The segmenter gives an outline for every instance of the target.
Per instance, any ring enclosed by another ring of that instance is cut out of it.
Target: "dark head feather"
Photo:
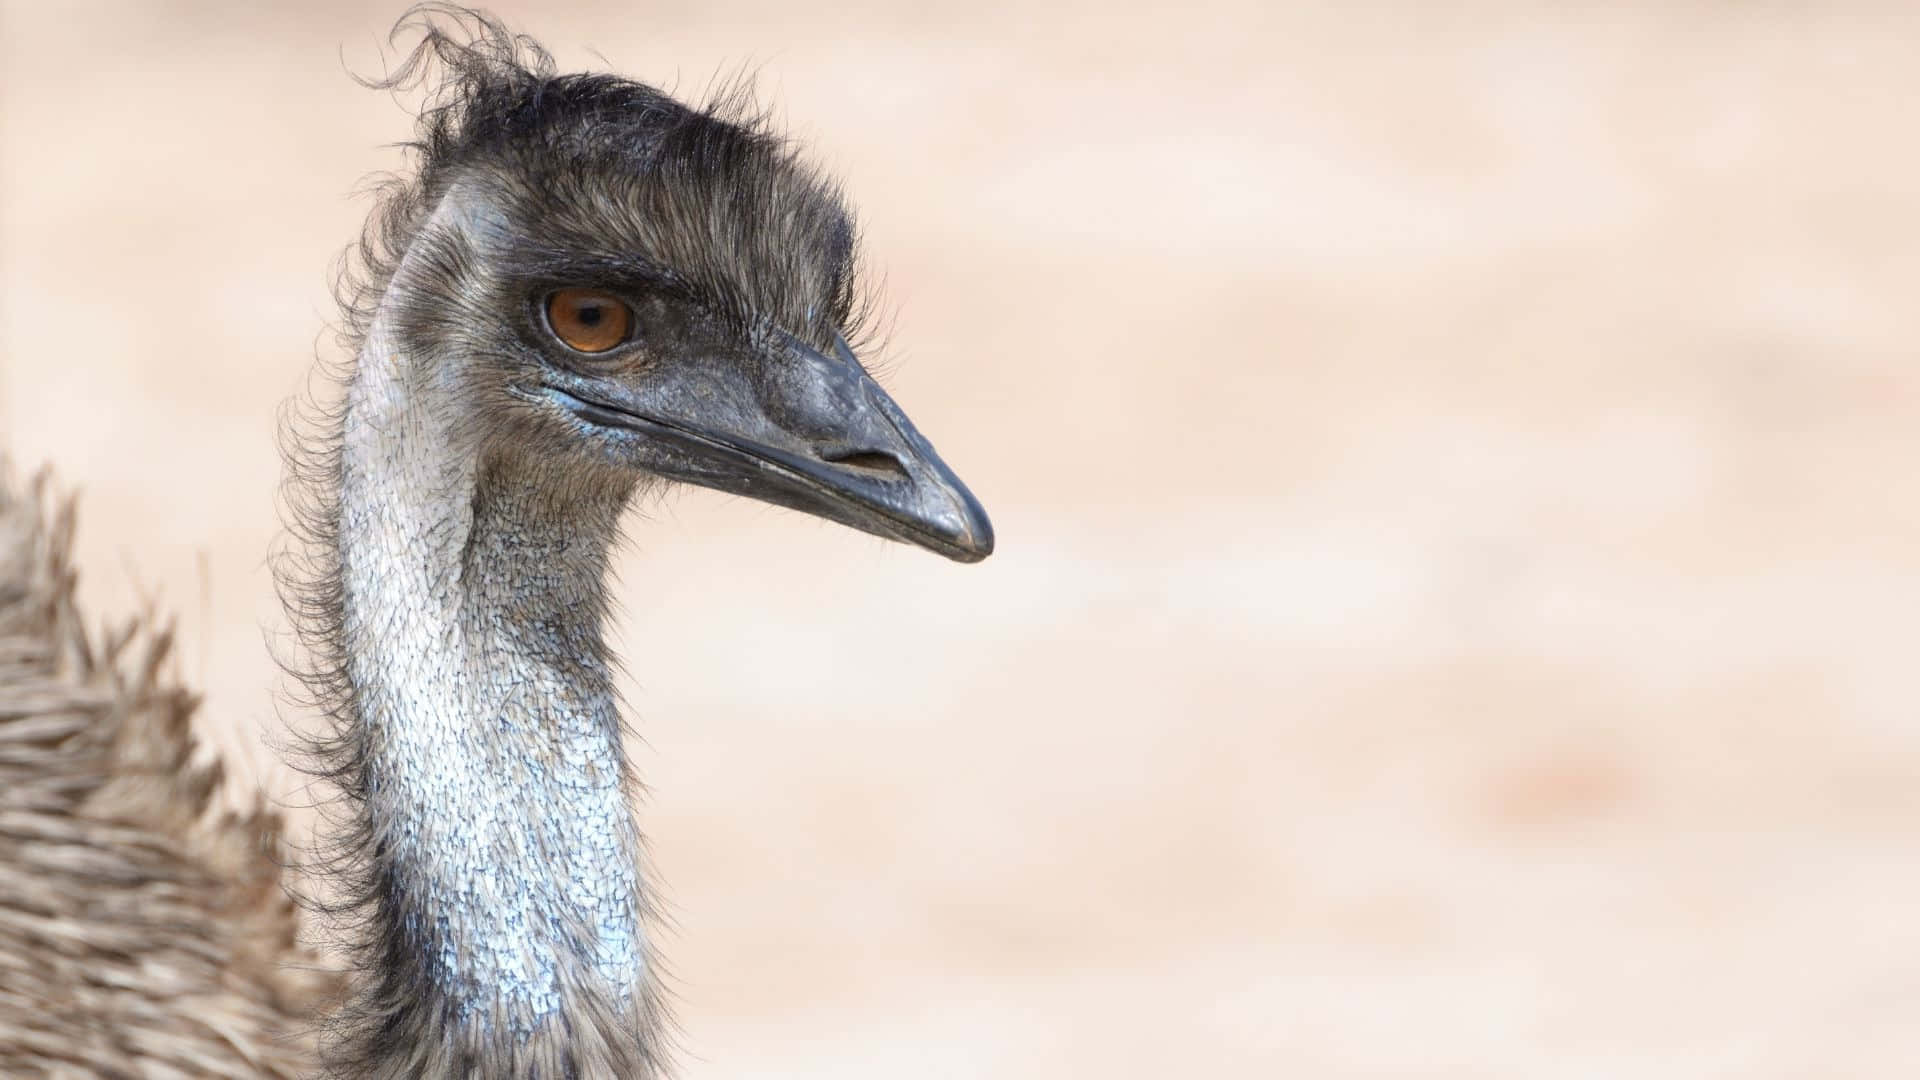
[[[866,337],[867,309],[857,281],[857,225],[836,184],[799,158],[787,140],[772,132],[744,82],[725,85],[698,108],[682,104],[656,88],[609,74],[558,74],[548,52],[487,14],[439,3],[414,7],[394,29],[391,40],[420,35],[398,66],[366,86],[394,91],[424,90],[408,175],[387,177],[379,188],[379,201],[338,289],[349,348],[356,351],[396,267],[440,199],[455,183],[478,186],[518,236],[516,270],[533,273],[580,269],[645,278],[650,287],[674,289],[748,330],[768,325],[825,344],[835,329],[856,345]]]

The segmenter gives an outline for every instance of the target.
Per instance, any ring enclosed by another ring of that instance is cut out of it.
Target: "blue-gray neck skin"
[[[386,879],[389,938],[417,945],[428,995],[458,1023],[513,1039],[565,1014],[582,994],[599,1013],[628,1014],[646,979],[638,837],[630,814],[619,722],[601,637],[605,564],[626,490],[557,483],[534,463],[487,457],[463,394],[459,357],[410,346],[397,337],[391,311],[376,317],[347,390],[340,477],[339,560],[345,655],[359,724],[364,726],[366,808],[376,875]]]

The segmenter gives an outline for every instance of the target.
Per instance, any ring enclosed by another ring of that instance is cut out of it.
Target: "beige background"
[[[1900,1077],[1920,1070],[1919,725],[1912,682],[1920,595],[1920,314],[1920,19],[1848,5],[1178,5],[1143,7],[504,3],[569,66],[604,66],[692,91],[741,65],[857,197],[897,318],[888,383],[992,510],[1001,552],[972,569],[775,510],[690,492],[635,516],[620,622],[650,799],[643,811],[678,915],[671,941],[694,1077]],[[99,612],[130,612],[146,596],[184,621],[183,673],[208,689],[203,726],[280,798],[298,797],[258,740],[274,716],[263,634],[279,622],[263,560],[275,530],[274,411],[329,342],[325,268],[365,211],[351,193],[409,128],[403,104],[353,86],[342,65],[374,71],[393,7],[0,3],[0,357],[6,446],[83,487],[85,591]]]

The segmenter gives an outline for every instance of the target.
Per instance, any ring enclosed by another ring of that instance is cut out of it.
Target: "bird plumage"
[[[314,1062],[313,1020],[339,992],[338,978],[298,945],[296,913],[282,891],[278,817],[257,806],[243,815],[221,811],[221,770],[197,760],[189,723],[197,699],[167,675],[171,631],[147,617],[101,632],[85,625],[74,598],[75,574],[70,558],[75,516],[71,500],[53,492],[44,476],[23,488],[0,472],[0,1076],[19,1078],[100,1076],[286,1078],[308,1075]]]
[[[305,895],[347,967],[348,991],[324,1011],[282,992],[259,1025],[293,1047],[317,1029],[318,1072],[338,1077],[650,1077],[665,1073],[669,1039],[662,978],[648,940],[653,892],[635,822],[611,657],[603,641],[607,567],[623,510],[639,491],[679,481],[764,499],[970,562],[987,557],[994,539],[983,509],[856,358],[863,323],[853,219],[837,189],[730,94],[697,109],[615,75],[559,75],[544,50],[483,14],[426,4],[401,23],[419,42],[377,87],[425,91],[410,172],[387,182],[339,281],[346,362],[324,369],[322,403],[294,413],[286,427],[290,539],[274,566],[300,646],[286,658],[302,704],[323,720],[299,757],[338,792]],[[238,876],[254,890],[277,877],[256,860]]]

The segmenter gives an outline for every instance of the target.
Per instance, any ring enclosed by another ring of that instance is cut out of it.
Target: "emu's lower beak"
[[[789,337],[784,353],[761,365],[717,365],[652,372],[630,379],[555,376],[546,381],[545,392],[586,424],[634,435],[639,466],[660,474],[803,511],[888,538],[914,544],[965,563],[983,560],[995,546],[991,524],[982,506],[836,335],[831,356]]]

